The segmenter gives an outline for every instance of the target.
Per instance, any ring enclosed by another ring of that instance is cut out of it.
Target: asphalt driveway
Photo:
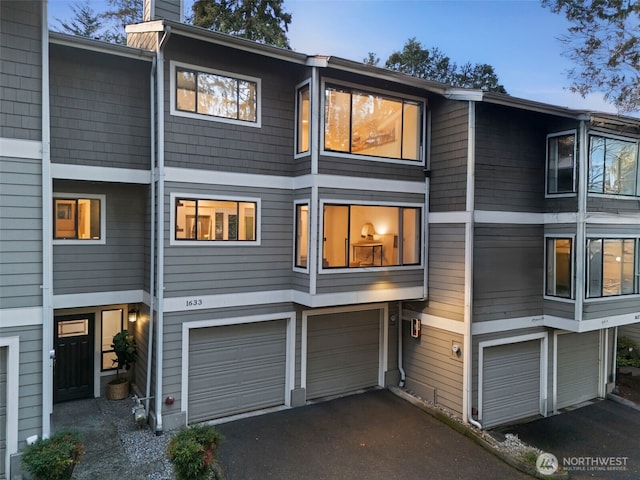
[[[555,455],[560,465],[564,465],[569,472],[571,479],[635,480],[640,478],[640,411],[609,400],[603,400],[571,411],[541,419],[528,423],[500,429],[501,433],[515,433],[525,442]]]
[[[319,480],[466,479],[530,479],[468,438],[387,390],[377,390],[320,403],[222,424],[217,427],[225,437],[219,452],[220,464],[228,480]]]

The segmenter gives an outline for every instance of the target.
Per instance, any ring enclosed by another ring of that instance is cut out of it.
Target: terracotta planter
[[[119,400],[127,398],[129,395],[129,381],[125,380],[124,382],[118,383],[108,383],[107,386],[106,395],[108,400]]]

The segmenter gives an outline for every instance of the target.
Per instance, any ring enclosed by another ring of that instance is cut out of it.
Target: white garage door
[[[556,410],[598,397],[599,375],[599,363],[600,335],[599,331],[583,333],[563,334],[557,336],[557,387]]]
[[[235,325],[210,327],[191,330],[189,339],[188,422],[193,423],[283,404],[285,399],[286,341],[286,319]]]
[[[0,347],[0,479],[6,475],[6,467],[5,462],[7,433],[6,428],[7,424],[6,419],[7,395],[7,390],[6,386],[7,380],[7,347]]]
[[[540,414],[540,339],[484,348],[482,406],[482,424],[486,428]]]
[[[313,316],[309,317],[307,327],[307,377],[306,394],[308,400],[352,392],[379,384],[380,309]]]

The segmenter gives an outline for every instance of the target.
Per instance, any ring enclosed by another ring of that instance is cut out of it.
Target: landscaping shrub
[[[167,454],[173,466],[177,480],[205,480],[217,478],[217,450],[223,436],[212,426],[202,426],[186,427],[177,432],[170,441],[167,448]]]
[[[618,339],[617,348],[617,366],[620,367],[627,366],[636,367],[640,367],[640,352],[636,343],[628,337],[624,336]]]
[[[59,432],[47,439],[40,439],[31,445],[26,446],[22,459],[23,468],[27,471],[37,480],[66,480],[71,479],[74,466],[78,462],[80,457],[84,452],[84,447],[77,432],[67,430]]]

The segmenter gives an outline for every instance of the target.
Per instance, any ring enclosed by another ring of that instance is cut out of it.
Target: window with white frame
[[[587,298],[593,298],[634,294],[640,293],[638,275],[639,264],[638,257],[638,239],[632,238],[588,238],[587,243]]]
[[[61,194],[54,194],[53,203],[53,239],[58,240],[87,242],[104,240],[104,218],[105,195]]]
[[[257,238],[257,221],[258,205],[257,201],[252,201],[206,198],[197,198],[175,197],[174,230],[174,240],[179,241],[214,242],[255,242]]]
[[[300,87],[297,92],[297,122],[296,145],[296,154],[302,154],[310,151],[310,125],[311,121],[310,102],[310,88],[309,83],[307,83]]]
[[[260,84],[259,79],[225,72],[177,64],[172,64],[174,74],[173,81],[173,108],[175,114],[191,114],[200,115],[206,118],[229,121],[236,123],[257,125],[259,121],[259,106]]]
[[[396,206],[345,204],[334,204],[326,203],[323,207],[323,241],[322,262],[323,268],[350,268],[419,265],[421,261],[421,208],[416,206]]]
[[[295,245],[295,267],[302,268],[308,268],[309,229],[309,205],[306,203],[298,203],[295,207],[295,226],[296,230]]]
[[[325,88],[324,109],[324,151],[414,161],[421,161],[422,135],[422,121],[424,102],[342,86],[327,84]]]
[[[638,142],[634,140],[623,139],[599,135],[590,135],[589,144],[588,192],[593,193],[626,196],[640,196],[640,170],[638,166]]]
[[[545,295],[550,296],[564,298],[573,298],[573,238],[546,238],[546,252]]]
[[[576,134],[574,130],[573,132],[555,134],[547,136],[547,171],[546,192],[551,195],[556,194],[564,194],[575,193],[576,149]]]
[[[113,337],[118,333],[123,330],[123,309],[117,309],[113,310],[106,310],[101,312],[101,371],[111,370],[116,368],[116,357],[113,345]]]

